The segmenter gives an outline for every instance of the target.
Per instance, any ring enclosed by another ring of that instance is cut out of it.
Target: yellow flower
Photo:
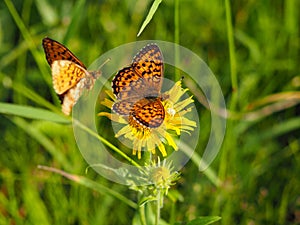
[[[178,146],[176,144],[174,139],[182,133],[180,132],[186,132],[193,131],[196,126],[196,122],[188,119],[184,116],[192,110],[192,106],[189,106],[193,101],[192,97],[188,97],[183,100],[180,99],[188,89],[183,89],[181,86],[181,81],[177,81],[170,90],[162,94],[162,104],[164,108],[165,114],[163,122],[160,126],[153,128],[143,125],[130,116],[123,116],[115,113],[101,112],[97,115],[107,117],[113,121],[125,125],[115,135],[117,138],[122,136],[133,142],[133,155],[137,154],[139,159],[141,158],[141,151],[144,150],[150,151],[152,154],[156,154],[156,147],[164,157],[168,156],[164,145],[166,144],[170,146],[176,151],[178,150]],[[101,104],[111,109],[114,103],[112,100],[104,99]],[[115,97],[111,91],[107,91],[108,96],[115,101]]]

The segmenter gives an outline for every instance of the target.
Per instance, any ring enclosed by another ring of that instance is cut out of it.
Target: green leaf
[[[58,123],[70,123],[71,121],[72,120],[68,119],[62,115],[57,114],[52,112],[48,110],[26,106],[14,104],[6,103],[0,103],[0,113],[24,117],[26,118],[42,120],[50,121]]]
[[[155,0],[152,5],[147,16],[142,25],[137,35],[137,36],[141,36],[140,35],[151,20],[154,14],[158,8],[159,4],[163,1],[161,0]]]
[[[182,223],[176,223],[176,225],[184,224],[185,225],[206,225],[211,224],[220,220],[222,218],[218,216],[207,216],[205,217],[199,217],[191,221]]]

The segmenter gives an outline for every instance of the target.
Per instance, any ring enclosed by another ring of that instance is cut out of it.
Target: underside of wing
[[[53,87],[57,94],[61,95],[62,94],[70,89],[76,85],[81,79],[85,77],[87,72],[85,69],[78,65],[70,61],[64,60],[57,60],[59,61],[54,61],[52,64],[52,71]]]

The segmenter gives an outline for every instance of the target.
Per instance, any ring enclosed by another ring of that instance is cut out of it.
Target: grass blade
[[[20,105],[7,103],[0,103],[0,113],[12,115],[19,116],[32,119],[44,120],[59,123],[69,123],[72,121],[63,116],[44,109],[36,108],[33,107]]]
[[[83,13],[84,7],[86,1],[84,0],[78,0],[80,1],[76,1],[72,15],[72,19],[70,25],[68,27],[66,34],[64,38],[63,43],[67,43],[69,39],[73,36],[75,36],[72,34],[76,33],[76,31],[78,27],[80,19],[81,18]]]
[[[143,31],[147,25],[148,25],[156,11],[157,11],[159,4],[163,1],[161,0],[155,0],[152,5],[147,16],[142,25],[137,35],[137,37],[140,36],[140,35]]]

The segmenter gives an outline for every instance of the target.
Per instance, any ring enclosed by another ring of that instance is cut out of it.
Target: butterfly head
[[[97,79],[101,76],[102,72],[99,70],[94,70],[96,71],[91,71],[89,72],[91,76],[95,79]]]

